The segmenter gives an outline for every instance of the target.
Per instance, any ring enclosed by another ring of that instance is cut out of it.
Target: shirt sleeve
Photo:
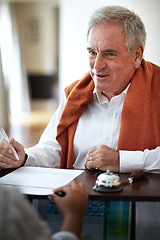
[[[120,150],[120,172],[131,172],[136,169],[141,169],[155,173],[160,173],[160,147],[158,147],[152,150],[145,149],[144,151],[128,151]]]
[[[56,139],[57,131],[57,126],[66,101],[66,99],[65,95],[64,95],[57,109],[52,118],[48,124],[41,137],[38,144],[30,148],[25,148],[25,152],[28,156],[26,161],[25,166],[51,167],[58,168],[60,167],[60,163],[61,147],[57,141]]]
[[[79,238],[74,234],[70,232],[64,231],[56,233],[53,235],[52,234],[51,240],[79,240]]]

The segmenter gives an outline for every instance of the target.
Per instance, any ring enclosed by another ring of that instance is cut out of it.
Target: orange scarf
[[[160,145],[160,68],[153,64],[142,60],[142,64],[136,71],[133,77],[124,102],[122,113],[118,146],[118,150],[132,150],[132,151],[148,149],[153,149]],[[87,106],[87,105],[93,98],[94,83],[89,73],[87,73],[82,79],[73,83],[68,87],[65,90],[67,101],[61,116],[57,129],[57,134],[56,138],[61,146],[61,168],[73,168],[74,160],[73,142],[78,120],[83,113]]]

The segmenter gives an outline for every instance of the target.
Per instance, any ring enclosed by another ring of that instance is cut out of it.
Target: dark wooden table
[[[152,202],[160,201],[160,174],[150,174],[146,177],[138,181],[134,182],[130,184],[128,181],[128,176],[129,178],[130,174],[119,174],[122,184],[122,191],[116,192],[102,193],[94,191],[93,188],[94,185],[98,175],[103,172],[97,171],[99,170],[91,171],[85,170],[81,175],[76,178],[77,181],[83,183],[87,189],[89,193],[89,200],[94,201],[130,201],[132,205],[131,225],[131,229],[130,240],[135,240],[135,223],[136,215],[135,217],[136,209],[136,202],[139,201],[154,201]],[[14,170],[0,170],[0,177],[1,177],[9,173]],[[44,198],[44,196],[37,196],[31,195],[33,196],[29,196],[30,199],[39,198]]]
[[[89,196],[90,200],[97,200],[108,201],[112,200],[116,201],[160,201],[160,174],[150,174],[146,177],[138,181],[134,182],[130,184],[128,181],[128,176],[129,178],[130,174],[119,174],[122,184],[122,191],[118,192],[108,193],[103,193],[95,192],[93,189],[97,177],[101,172],[97,170],[93,171],[84,170],[86,171],[75,179],[78,180],[76,181],[83,183],[86,187],[89,192]]]
[[[122,186],[123,190],[119,192],[101,193],[94,191],[93,188],[94,185],[98,175],[103,172],[97,171],[99,170],[91,171],[85,170],[81,175],[76,178],[77,181],[83,183],[86,187],[89,193],[89,199],[91,200],[104,201],[108,201],[112,200],[116,201],[160,201],[160,174],[152,174],[150,173],[147,177],[142,179],[142,180],[135,182],[134,181],[131,185],[128,181],[128,177],[131,175],[123,173],[119,174],[122,184]],[[0,170],[0,177],[4,176],[9,173],[13,171],[14,170]]]

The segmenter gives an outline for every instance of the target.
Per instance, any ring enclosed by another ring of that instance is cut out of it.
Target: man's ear
[[[142,45],[140,45],[136,48],[135,53],[135,67],[136,69],[140,67],[143,56],[143,53],[144,49]]]

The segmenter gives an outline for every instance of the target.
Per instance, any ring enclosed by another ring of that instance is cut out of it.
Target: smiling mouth
[[[102,75],[96,74],[95,76],[98,78],[104,78],[110,76],[106,74],[104,75]]]

